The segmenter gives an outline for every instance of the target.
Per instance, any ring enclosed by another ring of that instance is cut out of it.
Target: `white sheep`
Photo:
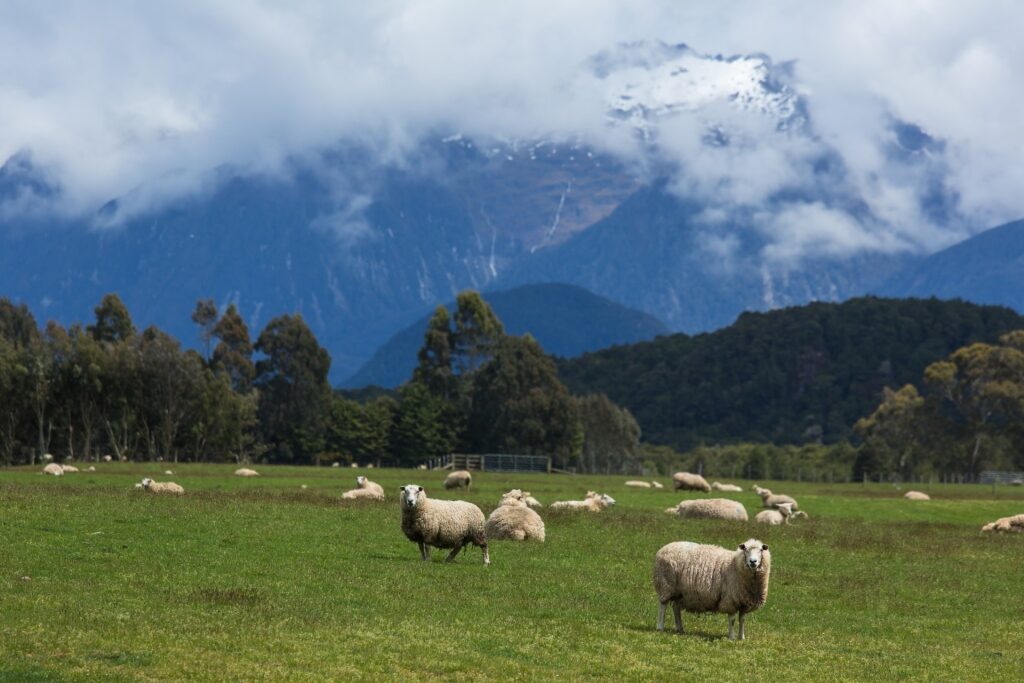
[[[49,453],[45,453],[40,456],[40,461],[43,462],[52,462],[53,460],[53,455]]]
[[[984,532],[997,532],[1024,533],[1024,513],[1002,518],[985,525],[980,529]]]
[[[533,510],[528,507],[525,498],[524,492],[518,489],[513,489],[502,496],[499,506],[489,516],[485,525],[485,535],[490,540],[536,540],[541,542],[545,541],[545,528],[542,518]]]
[[[755,517],[755,522],[775,525],[790,524],[789,519],[793,512],[791,504],[787,503],[780,503],[773,509],[760,511]]]
[[[464,501],[452,501],[429,499],[422,486],[411,484],[400,487],[401,529],[409,540],[417,543],[423,560],[429,560],[429,547],[452,548],[445,561],[453,561],[460,550],[470,543],[482,548],[484,565],[490,565],[489,553],[485,531],[485,517],[478,506]]]
[[[113,459],[111,455],[108,454],[103,456],[103,461],[108,463],[113,461]]]
[[[64,470],[62,466],[58,464],[51,462],[44,467],[42,471],[43,474],[47,474],[55,476],[64,476]]]
[[[653,488],[660,489],[664,488],[664,487],[660,482],[651,480],[651,484]]]
[[[760,489],[759,495],[761,496],[764,508],[776,508],[779,504],[786,503],[790,504],[794,511],[800,509],[796,500],[789,496],[780,494],[773,494],[769,489]]]
[[[716,481],[711,484],[711,488],[714,490],[726,492],[740,492],[744,489],[736,485],[732,484],[723,484],[717,481]]]
[[[70,465],[66,465],[59,465],[65,473],[77,473],[81,471],[76,466]]]
[[[599,512],[617,503],[612,497],[606,494],[599,494],[589,490],[583,500],[556,501],[550,504],[549,509],[585,510],[593,512]]]
[[[471,473],[465,470],[458,470],[450,473],[443,482],[444,489],[463,488],[469,489],[472,482],[472,477]]]
[[[184,488],[178,484],[173,482],[156,482],[148,477],[141,480],[141,485],[144,490],[151,493],[164,493],[178,495],[185,494]]]
[[[94,466],[89,466],[86,471],[89,472],[96,472],[96,467]]]
[[[710,492],[711,488],[707,481],[701,475],[685,472],[678,472],[673,475],[673,480],[674,490],[696,490],[704,492]]]
[[[626,487],[627,486],[643,488],[651,488],[652,486],[650,482],[644,481],[634,480],[630,480],[625,482]]]
[[[538,501],[535,497],[533,497],[529,491],[523,491],[524,501],[528,507],[533,508],[540,508],[544,505]]]
[[[421,464],[419,465],[418,465],[417,469],[422,470],[427,470],[428,468],[426,464]]]
[[[164,475],[166,475],[170,476],[174,474],[175,473],[171,470],[169,469],[164,471]]]
[[[361,475],[356,477],[357,488],[346,492],[342,494],[342,499],[355,499],[376,500],[380,501],[385,500],[385,495],[383,487]]]
[[[925,493],[917,491],[912,490],[905,493],[903,497],[908,500],[929,500],[931,499],[929,495]]]
[[[756,483],[751,486],[751,490],[753,490],[757,495],[762,496],[766,493],[769,495],[772,495],[772,491],[769,489],[761,487]]]
[[[733,551],[718,546],[684,542],[677,542],[666,545],[657,552],[654,563],[653,580],[659,603],[657,630],[663,632],[666,604],[672,603],[677,633],[684,633],[681,610],[694,613],[715,612],[728,614],[728,638],[733,639],[734,615],[739,614],[739,640],[745,640],[745,616],[763,606],[767,598],[771,561],[769,547],[758,540],[750,539]]]
[[[676,507],[667,509],[666,512],[677,515],[683,518],[710,519],[721,519],[747,521],[748,515],[743,505],[737,501],[721,498],[707,499],[683,500]]]
[[[253,469],[247,468],[239,468],[234,471],[234,476],[245,477],[253,477],[260,476],[258,472]]]

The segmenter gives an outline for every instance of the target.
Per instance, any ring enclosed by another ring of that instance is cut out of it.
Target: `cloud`
[[[834,181],[867,204],[867,214],[811,199],[792,203],[753,226],[771,239],[770,257],[836,250],[938,249],[977,230],[1024,215],[1021,109],[1024,97],[1024,45],[1017,35],[1024,7],[1012,1],[965,3],[954,0],[896,3],[868,0],[680,3],[670,0],[638,3],[597,0],[464,2],[453,0],[275,3],[252,1],[96,4],[16,1],[0,5],[0,161],[23,152],[62,189],[59,210],[87,216],[115,196],[124,214],[183,195],[207,190],[223,166],[254,174],[287,174],[290,159],[331,147],[342,139],[358,139],[383,163],[402,163],[425,135],[441,130],[501,138],[576,137],[621,155],[637,155],[638,147],[628,128],[607,126],[607,84],[588,69],[594,55],[622,43],[640,40],[688,43],[701,53],[768,54],[776,63],[792,61],[790,85],[803,95],[814,137],[775,130],[756,114],[721,104],[664,119],[657,140],[664,161],[676,171],[672,188],[754,211],[772,195]],[[914,122],[945,146],[912,163],[891,158],[892,120]],[[320,223],[347,239],[363,234],[359,194]],[[958,214],[941,222],[922,209],[922,201],[939,183],[958,199]],[[707,146],[708,123],[725,121],[731,144]],[[842,173],[823,178],[816,164],[828,153],[841,161]],[[6,201],[6,215],[19,208]]]

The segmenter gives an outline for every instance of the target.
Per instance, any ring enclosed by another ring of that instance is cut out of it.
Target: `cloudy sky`
[[[373,147],[382,160],[399,163],[426,131],[448,130],[507,137],[580,136],[628,154],[628,143],[608,131],[603,86],[585,66],[593,55],[621,43],[642,40],[684,43],[704,54],[767,53],[775,63],[793,62],[793,87],[805,97],[819,145],[837,151],[876,219],[866,225],[811,202],[763,218],[764,229],[775,231],[780,255],[814,248],[932,250],[999,222],[1024,216],[1024,128],[1020,116],[1024,74],[1024,5],[1013,1],[869,0],[722,2],[551,0],[503,2],[377,0],[373,3],[213,1],[79,3],[7,0],[0,7],[0,162],[20,152],[64,190],[59,211],[88,214],[110,198],[132,194],[150,203],[200,190],[216,167],[228,164],[248,173],[278,173],[284,160],[354,137]],[[726,156],[703,153],[692,144],[696,122],[683,119],[664,147],[681,158],[677,188],[703,192],[696,179],[715,178],[714,192],[753,208],[773,189],[771,178],[802,176],[814,151],[783,136],[750,132],[751,144]],[[960,199],[959,219],[937,226],[917,208],[931,170],[895,165],[883,152],[893,117],[916,124],[943,143],[943,181]]]

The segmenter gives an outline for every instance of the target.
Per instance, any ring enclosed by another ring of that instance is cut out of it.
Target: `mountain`
[[[511,290],[486,292],[483,296],[502,322],[507,333],[516,335],[531,334],[549,354],[568,357],[604,347],[650,339],[669,332],[665,325],[652,316],[626,307],[577,287],[563,284],[540,284],[522,286]],[[398,332],[373,354],[370,360],[344,383],[348,388],[372,385],[394,387],[411,378],[430,315]],[[445,305],[454,312],[455,305],[454,300]]]
[[[978,303],[1004,305],[1024,314],[1024,219],[990,229],[924,259],[913,267],[895,275],[878,289],[881,294],[889,296],[937,297],[944,299],[958,298]]]
[[[833,442],[848,436],[854,423],[877,407],[883,387],[899,387],[910,382],[920,387],[924,367],[971,342],[993,342],[1009,330],[1024,329],[1024,317],[1004,307],[978,305],[959,301],[866,298],[838,303],[815,303],[763,313],[743,313],[733,325],[715,332],[692,336],[679,334],[559,360],[559,375],[574,394],[602,393],[634,413],[648,442],[667,444],[683,450],[696,445],[748,441],[784,443]]]

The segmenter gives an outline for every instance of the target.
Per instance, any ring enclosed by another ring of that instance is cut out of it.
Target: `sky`
[[[137,211],[207,189],[216,169],[227,166],[252,174],[284,173],[287,160],[354,139],[367,146],[381,163],[403,164],[422,137],[444,131],[509,139],[577,137],[626,157],[639,154],[634,137],[608,127],[606,86],[588,65],[596,54],[636,40],[686,44],[704,55],[766,54],[775,65],[789,63],[789,85],[805,102],[813,128],[813,138],[779,134],[755,118],[720,111],[742,144],[716,151],[700,144],[710,114],[680,116],[664,125],[661,150],[676,167],[673,188],[682,193],[704,193],[715,206],[750,209],[752,225],[773,237],[769,258],[789,259],[810,253],[939,249],[982,229],[1024,216],[1024,129],[1020,117],[1024,96],[1024,4],[1010,1],[906,0],[708,2],[575,0],[537,1],[376,0],[371,3],[241,1],[151,3],[8,0],[0,5],[0,162],[21,154],[62,191],[58,204],[27,195],[5,201],[0,216],[41,209],[88,216],[113,197],[131,197]],[[842,183],[870,206],[870,218],[858,217],[820,201],[800,201],[770,212],[760,210],[766,197],[784,185],[810,187],[813,162],[824,150],[839,155],[847,172]],[[942,144],[923,161],[896,164],[885,152],[895,119],[913,123]],[[940,222],[920,212],[920,200],[937,179],[960,204],[955,219]]]

